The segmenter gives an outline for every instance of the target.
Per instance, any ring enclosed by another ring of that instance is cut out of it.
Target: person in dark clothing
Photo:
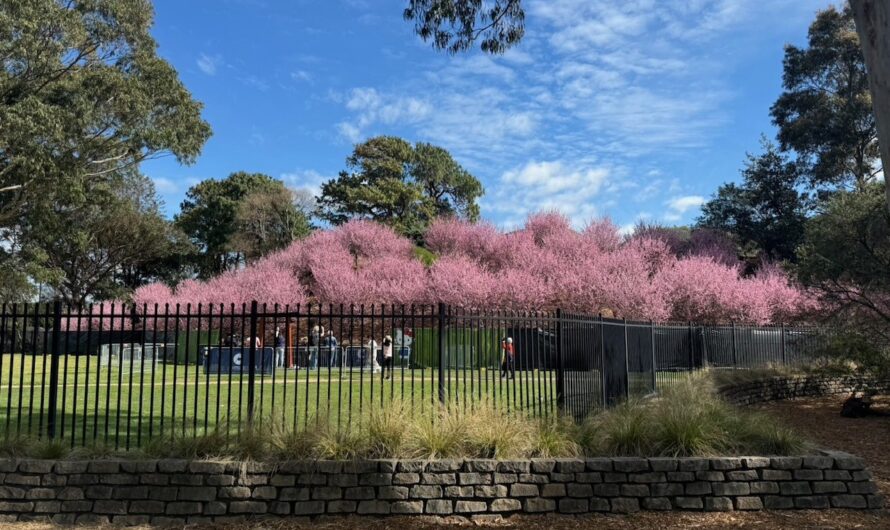
[[[382,345],[382,374],[386,380],[392,378],[393,368],[393,341],[390,335],[386,335],[383,340]],[[387,369],[389,373],[387,376]]]
[[[515,379],[515,351],[512,337],[507,337],[503,339],[501,344],[503,352],[501,367],[501,379],[509,375],[510,379]]]
[[[333,330],[329,330],[327,334],[322,341],[322,346],[329,351],[328,367],[332,368],[336,366],[338,362],[338,342],[334,334]]]
[[[275,367],[284,367],[285,363],[285,345],[286,343],[284,335],[281,332],[279,327],[276,327],[275,334]]]

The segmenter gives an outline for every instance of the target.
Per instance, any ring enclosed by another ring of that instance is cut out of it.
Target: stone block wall
[[[44,520],[56,523],[173,524],[235,521],[247,518],[359,514],[373,516],[426,514],[436,516],[460,516],[473,519],[495,519],[515,513],[554,513],[576,514],[594,512],[628,513],[643,510],[705,510],[716,511],[805,508],[879,508],[883,502],[862,459],[845,453],[826,452],[803,457],[538,459],[515,461],[473,460],[336,461],[286,462],[278,464],[169,460],[106,460],[82,461],[0,460],[0,521]]]
[[[805,397],[813,397],[838,394],[847,394],[867,388],[890,393],[890,380],[884,381],[876,381],[854,376],[812,376],[802,375],[776,377],[755,381],[723,386],[717,390],[727,402],[736,405],[749,405],[764,402]]]

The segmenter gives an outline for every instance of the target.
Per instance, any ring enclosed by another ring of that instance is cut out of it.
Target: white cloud
[[[217,73],[218,67],[222,65],[223,61],[222,57],[219,55],[209,55],[205,53],[201,53],[196,62],[199,69],[204,73],[211,76],[215,75]]]
[[[594,201],[613,172],[606,167],[573,167],[561,161],[530,161],[523,165],[504,172],[486,198],[483,203],[486,209],[501,214],[508,226],[517,225],[530,213],[541,211],[558,211],[570,218],[575,226],[580,227],[599,215],[600,211]]]
[[[427,117],[433,110],[433,106],[426,101],[412,96],[389,96],[381,95],[375,88],[356,88],[351,90],[345,99],[345,105],[348,110],[357,113],[357,119],[337,124],[338,131],[341,135],[354,142],[363,136],[363,129],[379,124],[384,124],[388,125],[396,123],[416,124]]]
[[[267,91],[269,88],[269,84],[264,80],[252,74],[250,74],[239,78],[239,81],[248,86],[263,92]]]
[[[706,200],[704,197],[696,195],[688,195],[690,196],[675,197],[667,202],[668,207],[680,213],[684,213],[690,209],[701,206]]]
[[[346,122],[342,122],[337,125],[337,127],[339,134],[348,140],[353,143],[359,143],[363,137],[360,129],[356,126],[350,123]]]
[[[313,76],[305,70],[296,70],[290,74],[291,78],[296,81],[306,82],[310,82],[313,80]]]
[[[282,173],[280,176],[281,180],[289,187],[298,190],[306,190],[315,197],[319,197],[321,190],[321,184],[335,178],[335,176],[329,176],[312,169],[301,169],[292,172]]]
[[[476,53],[453,57],[432,56],[429,67],[415,75],[407,74],[391,85],[358,87],[332,98],[343,106],[347,116],[335,126],[340,136],[354,143],[383,129],[416,140],[428,141],[448,149],[458,161],[485,182],[488,192],[482,203],[483,216],[494,215],[506,225],[520,222],[526,212],[553,207],[571,216],[574,222],[583,222],[607,209],[632,203],[654,209],[665,195],[677,198],[687,192],[670,176],[651,172],[662,156],[681,156],[712,145],[731,117],[725,109],[735,95],[728,74],[737,63],[720,48],[737,32],[764,32],[763,25],[778,24],[792,12],[812,14],[812,7],[801,7],[798,0],[763,2],[735,0],[528,0],[529,30],[521,45],[496,58]],[[694,207],[677,202],[677,208],[667,207],[665,217],[680,219]],[[581,192],[571,183],[587,178],[586,187]],[[632,191],[630,177],[642,178]]]
[[[171,179],[164,177],[152,177],[155,188],[159,193],[168,195],[177,193],[180,188],[178,184]]]
[[[677,222],[690,210],[698,208],[707,201],[704,197],[697,195],[690,195],[686,196],[675,197],[669,200],[665,203],[668,210],[664,215],[664,220],[671,222]]]
[[[618,231],[620,235],[624,236],[628,236],[634,233],[636,227],[636,223],[628,223],[620,226]]]

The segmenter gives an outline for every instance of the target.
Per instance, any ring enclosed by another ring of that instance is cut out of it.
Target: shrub
[[[374,458],[394,458],[402,454],[408,442],[408,434],[405,424],[410,416],[410,409],[400,400],[395,400],[381,408],[374,408],[369,414],[366,421],[367,439],[367,456]]]
[[[178,458],[197,459],[221,457],[229,454],[229,445],[230,440],[226,433],[219,429],[213,429],[209,431],[189,431],[175,435],[159,436],[151,439],[142,450],[149,457],[164,458]]]
[[[167,304],[248,303],[254,299],[262,303],[285,305],[311,302],[325,304],[429,304],[440,302],[467,308],[520,309],[563,309],[591,313],[604,312],[630,319],[724,321],[759,323],[793,319],[817,309],[813,296],[791,283],[784,270],[767,265],[755,277],[743,278],[740,264],[708,252],[677,256],[662,239],[644,234],[622,242],[618,229],[608,221],[598,221],[579,233],[558,213],[531,215],[524,228],[507,234],[485,224],[471,224],[452,219],[435,221],[425,237],[429,249],[420,249],[388,228],[368,221],[353,221],[328,231],[320,231],[240,270],[227,272],[207,281],[186,280],[173,291],[159,284],[142,287],[132,295],[136,304]]]
[[[536,430],[533,434],[533,446],[531,452],[531,456],[542,458],[565,457],[575,457],[582,454],[584,443],[581,439],[582,430],[577,427],[571,418],[563,416],[555,418],[544,418],[536,422]]]
[[[437,410],[430,413],[417,415],[408,422],[408,445],[405,455],[416,458],[445,458],[461,456],[467,436],[467,423],[459,410]]]
[[[472,410],[462,414],[467,430],[466,455],[474,457],[504,459],[518,457],[529,454],[534,446],[535,424],[519,411],[508,413],[502,409],[498,409],[488,400],[472,403]]]
[[[31,452],[35,444],[35,440],[28,436],[20,434],[9,434],[0,439],[0,456],[8,458],[18,458],[28,456]]]
[[[656,453],[673,456],[685,456],[718,454],[729,449],[733,432],[730,428],[738,414],[737,410],[716,397],[710,388],[703,392],[701,388],[708,381],[702,377],[692,377],[675,384],[668,388],[661,399],[654,406],[655,423],[653,443]]]
[[[738,409],[722,401],[716,394],[708,375],[695,375],[670,385],[657,398],[649,400],[632,400],[589,418],[583,425],[579,439],[587,454],[626,456],[707,456],[723,454],[797,454],[806,447],[801,438],[769,416]]]
[[[584,422],[582,429],[583,433],[581,438],[585,452],[592,455],[602,455],[629,456],[651,454],[653,418],[649,406],[637,400],[631,400],[620,404],[613,409],[593,416]]]

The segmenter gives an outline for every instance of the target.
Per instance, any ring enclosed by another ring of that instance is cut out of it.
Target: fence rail
[[[510,412],[545,418],[561,411],[578,419],[629,397],[650,394],[686,373],[709,366],[730,368],[807,362],[828,335],[815,327],[710,326],[632,322],[565,312],[470,311],[444,306],[281,307],[264,305],[100,306],[73,311],[56,304],[4,305],[0,311],[0,433],[62,439],[73,446],[100,443],[123,449],[143,446],[150,439],[166,436],[192,436],[215,429],[234,434],[269,421],[288,429],[301,429],[321,420],[343,427],[356,424],[374,408],[386,407],[398,399],[412,413],[425,413],[443,405],[471,408],[483,400]]]

